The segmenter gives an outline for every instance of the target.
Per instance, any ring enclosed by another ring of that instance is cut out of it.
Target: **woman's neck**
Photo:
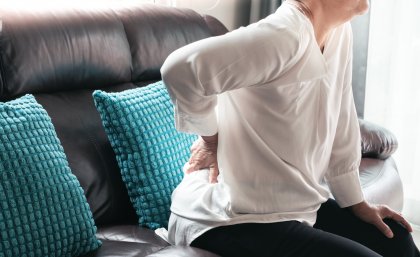
[[[328,19],[329,15],[325,13],[325,9],[319,1],[305,0],[307,1],[297,0],[287,0],[292,4],[297,7],[298,10],[308,17],[312,24],[316,40],[321,51],[323,51],[327,38],[330,33],[338,24],[330,19]]]

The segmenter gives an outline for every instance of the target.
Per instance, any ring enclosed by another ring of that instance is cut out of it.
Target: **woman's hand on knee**
[[[218,135],[218,134],[212,136],[203,136],[196,140],[191,147],[191,155],[189,161],[189,166],[185,172],[190,173],[198,170],[203,169],[209,168],[210,173],[209,174],[209,183],[217,183],[217,177],[219,173],[218,166],[217,157]]]
[[[372,205],[364,201],[360,203],[349,207],[355,216],[368,223],[375,225],[386,237],[391,238],[393,237],[393,232],[389,227],[382,219],[388,218],[392,219],[402,224],[409,232],[413,231],[411,226],[401,214],[394,211],[385,205]]]

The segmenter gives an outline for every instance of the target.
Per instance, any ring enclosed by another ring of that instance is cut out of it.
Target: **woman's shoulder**
[[[331,47],[334,47],[336,51],[345,51],[346,55],[348,56],[352,53],[353,43],[353,34],[351,25],[350,21],[345,23],[337,27],[332,31],[330,36],[328,40]]]
[[[276,12],[261,20],[255,23],[248,26],[251,31],[259,31],[256,33],[263,35],[271,41],[274,42],[289,42],[300,46],[300,48],[305,48],[313,37],[312,35],[313,31],[312,26],[309,20],[303,14],[296,10],[291,6],[287,4],[284,4],[278,8]]]
[[[308,24],[304,17],[302,17],[298,14],[290,7],[285,7],[281,6],[276,12],[257,22],[248,27],[253,28],[272,30],[274,32],[280,32],[289,33],[297,35],[301,33],[306,30]]]

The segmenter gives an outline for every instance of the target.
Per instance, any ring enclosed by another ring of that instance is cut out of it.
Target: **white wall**
[[[145,0],[145,2],[153,2],[168,5],[177,5],[175,7],[190,8],[202,14],[208,14],[213,16],[220,20],[226,27],[230,30],[237,28],[244,25],[247,25],[249,21],[251,0]]]

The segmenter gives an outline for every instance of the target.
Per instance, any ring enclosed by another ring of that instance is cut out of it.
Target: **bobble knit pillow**
[[[161,227],[167,227],[170,213],[171,194],[175,187],[179,184],[183,177],[182,167],[189,157],[190,146],[197,137],[192,135],[177,132],[174,126],[173,107],[166,89],[162,81],[142,88],[128,90],[118,93],[106,93],[102,91],[95,91],[93,95],[96,106],[101,116],[105,130],[115,151],[120,169],[132,203],[139,217],[139,223],[153,229]]]
[[[47,112],[36,101],[32,95],[27,95],[18,99],[4,103],[0,103],[0,256],[4,257],[29,256],[39,257],[52,256],[78,256],[98,248],[101,244],[95,236],[96,230],[93,218],[82,189],[76,177],[71,172],[66,157]]]

